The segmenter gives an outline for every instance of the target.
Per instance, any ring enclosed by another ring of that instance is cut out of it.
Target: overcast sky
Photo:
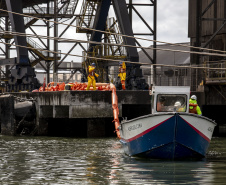
[[[157,20],[157,40],[168,42],[176,43],[183,42],[189,42],[188,33],[188,0],[158,0],[157,3],[157,13],[158,11]]]

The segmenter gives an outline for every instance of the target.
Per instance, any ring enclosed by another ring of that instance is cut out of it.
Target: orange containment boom
[[[119,115],[118,102],[118,98],[116,93],[116,89],[114,85],[115,84],[110,84],[110,88],[112,92],[112,103],[113,113],[115,125],[115,129],[116,129],[115,131],[117,135],[118,138],[121,139],[120,132],[119,133],[119,128],[117,128],[121,125],[120,124],[118,116]]]
[[[64,82],[50,82],[46,87],[45,84],[45,79],[43,85],[37,90],[31,91],[34,92],[53,91],[63,91],[70,90],[79,91],[86,90],[87,86],[88,83],[77,83],[79,82],[65,84]],[[116,89],[114,85],[115,84],[103,83],[96,83],[97,90],[100,91],[112,91],[112,102],[113,114],[114,118],[113,122],[115,122],[115,131],[117,135],[117,136],[120,140],[120,133],[118,128],[120,125],[119,119],[118,117],[119,113],[118,104],[118,98],[116,93]],[[93,90],[93,88],[91,85],[90,90]]]

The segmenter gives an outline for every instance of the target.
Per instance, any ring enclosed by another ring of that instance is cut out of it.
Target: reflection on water
[[[206,160],[201,161],[176,161],[154,160],[129,157],[125,155],[118,140],[114,138],[98,139],[53,138],[45,137],[16,137],[0,136],[0,180],[1,184],[81,184],[171,184],[225,184],[226,176],[226,170],[225,166],[226,160],[226,138],[213,138],[209,150]]]

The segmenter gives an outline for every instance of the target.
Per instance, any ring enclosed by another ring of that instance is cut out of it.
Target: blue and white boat
[[[189,113],[189,107],[190,87],[164,86],[154,86],[151,91],[152,99],[152,114],[143,116],[130,120],[125,120],[120,124],[119,129],[123,146],[125,153],[131,156],[136,156],[161,159],[175,159],[196,158],[194,159],[204,158],[208,149],[216,123],[212,120],[206,117],[199,115]],[[161,110],[157,109],[157,102],[162,99],[166,100]]]

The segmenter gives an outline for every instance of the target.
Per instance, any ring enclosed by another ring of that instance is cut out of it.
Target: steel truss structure
[[[78,50],[81,56],[83,52],[83,61],[85,61],[85,56],[97,56],[97,54],[101,54],[103,58],[124,59],[128,56],[128,48],[111,45],[115,43],[124,45],[125,41],[121,36],[115,36],[107,33],[102,36],[100,42],[106,43],[110,43],[110,44],[98,49],[99,45],[91,51],[90,48],[94,46],[84,44],[81,42],[65,41],[57,39],[52,40],[51,36],[55,38],[68,38],[68,34],[71,39],[76,38],[76,33],[73,37],[71,25],[80,26],[76,28],[76,32],[84,35],[85,33],[88,41],[92,40],[93,32],[89,30],[95,28],[94,25],[97,21],[97,15],[99,12],[98,6],[103,0],[43,0],[39,1],[33,0],[4,0],[0,5],[2,9],[9,10],[5,3],[14,3],[23,8],[22,13],[33,17],[24,17],[23,21],[24,32],[33,34],[35,38],[27,37],[25,41],[19,42],[15,42],[15,39],[22,38],[13,32],[20,32],[21,27],[12,31],[12,23],[13,19],[10,18],[8,13],[3,11],[0,12],[1,23],[0,28],[0,40],[3,42],[8,44],[1,44],[0,50],[0,54],[4,60],[0,60],[1,72],[0,76],[2,81],[9,81],[11,76],[10,73],[13,69],[16,69],[14,78],[22,78],[15,74],[19,73],[18,66],[25,66],[21,62],[21,57],[16,59],[10,57],[15,56],[15,50],[18,51],[20,47],[14,46],[14,44],[23,45],[28,47],[29,57],[26,64],[34,68],[37,64],[41,65],[47,76],[47,82],[50,82],[50,70],[53,69],[53,80],[57,82],[58,70],[61,69],[65,69],[65,67],[61,67],[62,63],[69,60],[71,54],[75,54]],[[144,3],[134,0],[125,0],[127,9],[131,24],[133,26],[133,17],[136,16],[142,24],[146,27],[148,31],[144,33],[132,32],[134,36],[142,36],[151,38],[155,41],[157,30],[156,26],[157,14],[157,0],[148,0]],[[121,16],[106,19],[107,24],[101,25],[104,27],[104,31],[115,33],[122,33],[122,25],[119,24]],[[15,80],[10,83],[9,91],[31,90],[32,87],[28,86],[19,86]],[[142,11],[140,7],[147,7],[152,13],[153,21],[148,20],[142,15]],[[149,59],[151,63],[156,63],[156,52],[153,52],[153,56],[150,55],[142,49]],[[84,70],[72,66],[67,69],[74,70],[73,73],[79,70],[79,71],[84,73]],[[109,62],[105,68],[117,64]],[[44,34],[49,38],[44,40],[40,35]],[[135,41],[138,47],[142,45],[140,43],[136,38]],[[61,26],[56,22],[67,23]],[[156,42],[153,42],[154,49],[156,46]],[[113,0],[111,1],[111,6],[113,6],[114,2]],[[55,23],[47,21],[46,20],[53,20]],[[64,50],[63,54],[58,54],[62,52],[62,47]],[[44,20],[40,20],[33,18],[36,17]],[[67,51],[65,48],[65,43],[67,46]],[[31,78],[35,77],[32,73]],[[104,77],[102,79],[104,82]]]

